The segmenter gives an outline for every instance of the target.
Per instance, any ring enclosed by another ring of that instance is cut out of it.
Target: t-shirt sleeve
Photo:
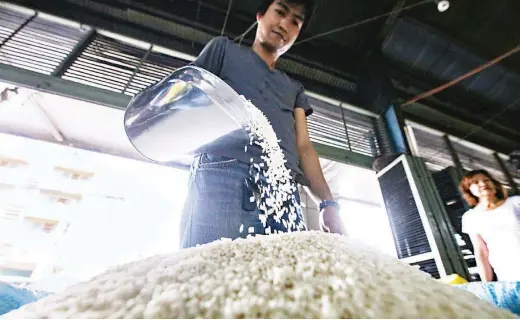
[[[512,202],[513,203],[513,207],[514,207],[516,211],[517,209],[518,214],[520,214],[520,196],[513,196],[509,198]]]
[[[473,215],[471,210],[465,213],[462,217],[462,232],[469,235],[477,233],[477,232]]]
[[[520,196],[518,196],[514,195],[516,196],[511,196],[510,199],[513,203],[513,204],[518,205],[520,204]]]
[[[305,93],[304,87],[301,85],[299,85],[299,89],[296,98],[295,104],[295,108],[300,108],[304,109],[306,116],[310,116],[313,112],[313,110],[310,104],[308,97]]]
[[[223,66],[226,49],[227,44],[228,40],[226,37],[216,37],[209,41],[199,55],[191,64],[192,65],[202,68],[218,76],[219,76]]]

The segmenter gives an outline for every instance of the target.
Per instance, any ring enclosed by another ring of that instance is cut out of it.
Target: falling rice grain
[[[260,197],[256,198],[258,208],[267,216],[276,214],[275,220],[279,222],[281,218],[281,213],[295,210],[299,205],[294,195],[297,190],[296,185],[291,176],[291,170],[286,167],[287,161],[279,144],[280,141],[266,116],[248,100],[241,95],[250,117],[246,127],[250,137],[250,144],[256,144],[262,149],[261,162],[255,163],[253,158],[251,158],[252,167],[255,171],[254,178]],[[288,220],[284,222],[284,225],[295,229],[290,231],[297,231],[305,230],[305,226],[301,220],[297,222],[297,215],[289,215]],[[288,211],[286,206],[290,206]]]

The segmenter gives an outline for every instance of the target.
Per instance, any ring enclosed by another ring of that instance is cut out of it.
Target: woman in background
[[[461,190],[467,202],[473,209],[468,210],[462,217],[462,231],[470,236],[474,247],[475,256],[480,276],[483,282],[493,281],[493,269],[500,281],[520,281],[520,196],[508,197],[502,185],[485,170],[475,170],[465,174],[460,185]]]

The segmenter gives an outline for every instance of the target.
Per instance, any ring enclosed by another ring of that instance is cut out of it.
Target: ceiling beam
[[[205,44],[212,36],[220,34],[221,26],[226,13],[212,9],[213,15],[199,14],[201,19],[198,23],[188,20],[197,13],[197,1],[177,1],[163,12],[176,12],[163,17],[146,13],[142,8],[107,5],[108,2],[80,0],[61,0],[59,6],[51,1],[29,0],[12,0],[14,3],[103,29],[170,48],[192,55],[197,55]],[[288,57],[293,61],[324,70],[338,69],[345,70],[360,68],[356,62],[358,58],[348,54],[339,46],[333,46],[327,41],[321,40],[317,42],[313,41],[294,47]],[[433,104],[444,116],[444,121],[449,118],[461,118],[466,123],[482,123],[491,117],[494,111],[474,112],[490,105],[476,101],[477,96],[461,91],[455,87],[440,93],[436,97],[453,103],[441,103],[433,98],[425,101]],[[438,85],[435,81],[418,71],[402,67],[394,61],[386,61],[393,71],[393,77],[420,90],[430,89]],[[500,123],[493,121],[487,125],[486,130],[499,138],[495,141],[504,141],[505,145],[498,147],[502,150],[510,147],[512,138],[520,134],[514,130],[515,117]],[[310,90],[340,100],[349,102],[353,101],[350,93],[302,76],[294,76]],[[242,33],[248,25],[242,16],[237,17],[234,12],[226,29],[232,34]],[[418,115],[425,121],[418,122],[431,122],[430,117]],[[356,81],[357,71],[347,75]],[[402,95],[412,94],[409,89],[403,88]],[[329,66],[323,67],[315,61],[325,61]],[[347,74],[343,71],[332,70],[333,74]],[[136,2],[123,0],[127,3],[136,6]],[[502,124],[514,124],[509,129]],[[412,117],[418,114],[410,111]],[[184,8],[184,4],[194,4]],[[292,70],[286,70],[290,75]],[[322,48],[319,43],[325,44]]]
[[[406,119],[410,120],[453,136],[467,140],[482,146],[501,153],[507,154],[516,149],[520,148],[520,140],[509,138],[496,133],[485,126],[483,127],[478,123],[464,121],[459,118],[446,113],[436,108],[420,103],[416,103],[408,107],[403,110]]]
[[[418,104],[426,106],[439,112],[446,116],[456,120],[471,124],[478,127],[485,126],[484,132],[487,134],[492,134],[503,138],[510,141],[520,141],[520,133],[509,128],[497,125],[495,121],[488,121],[492,118],[487,118],[477,113],[469,111],[451,104],[445,104],[434,98],[426,98],[422,102],[410,105],[404,108],[403,111],[410,109],[414,109]],[[401,99],[407,100],[413,96],[408,93],[400,91],[398,93]],[[446,121],[446,119],[429,118],[430,116],[425,115],[425,120],[433,120],[441,122]]]
[[[63,79],[58,77],[45,75],[40,73],[15,67],[0,63],[0,79],[11,84],[32,88],[42,92],[50,93],[71,98],[80,98],[80,100],[96,104],[124,110],[131,100],[131,97],[123,94],[113,92],[108,90],[97,88]]]
[[[400,10],[403,9],[407,2],[407,0],[396,0],[395,5],[388,11],[393,13],[388,16],[381,28],[379,32],[372,42],[367,47],[369,52],[367,56],[371,56],[374,51],[380,51],[382,44],[387,37],[393,29],[401,12]]]
[[[439,108],[449,110],[453,115],[472,122],[482,123],[494,117],[507,106],[499,104],[477,94],[460,87],[454,86],[442,91],[426,99],[429,104],[436,104]],[[402,92],[403,99],[409,99],[418,94],[444,84],[444,81],[439,80],[435,80],[421,72],[410,68],[401,64],[394,63],[389,69],[389,73],[393,80],[395,88]],[[506,135],[514,135],[520,138],[520,132],[518,131],[517,118],[520,117],[520,108],[512,106],[507,113],[514,116],[506,117],[497,117],[495,120],[488,123],[489,127],[494,129]]]
[[[145,12],[128,8],[111,6],[93,1],[75,0],[67,0],[66,4],[57,6],[46,1],[32,0],[14,0],[17,4],[75,21],[88,25],[141,40],[147,41],[157,45],[168,47],[184,53],[197,56],[203,47],[212,37],[220,34],[220,28],[211,29],[212,34],[193,26],[183,24],[185,19],[178,23],[172,18],[163,18],[151,15]],[[355,91],[356,86],[353,80],[353,76],[347,77],[331,66],[327,68],[317,65],[310,60],[304,59],[299,56],[289,54],[280,59],[280,65],[291,65],[289,69],[281,68],[286,72],[294,74],[307,69],[304,73],[312,77],[319,77],[318,73],[325,72],[330,75],[322,78],[336,77],[344,83],[342,89],[349,91]],[[315,55],[323,56],[323,50],[315,50]],[[307,53],[313,51],[303,48]],[[231,24],[229,24],[227,29],[231,29]],[[190,13],[186,13],[188,17]]]
[[[202,2],[201,7],[197,8],[197,1],[183,1],[175,7],[175,13],[171,14],[172,5],[164,1],[154,0],[141,4],[134,1],[126,0],[114,0],[114,2],[127,7],[168,19],[175,22],[190,26],[194,28],[204,30],[214,36],[220,35],[222,25],[225,20],[227,8],[214,4]],[[363,57],[355,54],[334,42],[325,40],[316,41],[294,46],[283,56],[287,58],[320,68],[325,71],[346,78],[352,78],[355,73],[356,75],[357,65],[351,61],[360,61]],[[234,38],[242,34],[255,20],[255,15],[251,14],[248,18],[245,13],[232,9],[230,13],[226,29],[226,35]],[[254,37],[254,31],[252,31],[249,38],[245,38],[243,43],[251,45]],[[323,60],[324,48],[327,50],[328,57],[326,66],[318,62]],[[312,35],[305,34],[305,29],[299,38],[305,38]],[[67,0],[70,1],[79,1],[77,0]],[[197,11],[199,11],[197,20]]]
[[[84,20],[91,18],[83,17],[86,13],[84,9],[100,8],[94,11],[97,19],[109,16],[112,17],[117,14],[140,16],[140,20],[122,21],[132,24],[135,29],[150,26],[143,18],[148,16],[147,20],[162,20],[161,25],[167,29],[168,22],[182,25],[206,34],[211,38],[220,34],[227,8],[221,8],[221,10],[215,10],[215,5],[209,6],[201,5],[198,9],[196,1],[182,1],[182,3],[173,4],[162,1],[154,1],[153,6],[148,2],[144,4],[138,2],[125,0],[115,0],[110,2],[78,0],[65,0],[58,6],[36,0],[14,0],[13,2],[39,10],[64,17],[73,16],[77,19]],[[357,61],[362,58],[356,55],[331,41],[315,43],[295,46],[284,55],[284,59],[290,59],[309,66],[317,68],[342,78],[354,80],[356,72],[357,64],[351,61]],[[226,29],[226,35],[232,38],[239,36],[254,22],[254,15],[247,21],[241,13],[238,18],[232,9]],[[321,63],[325,46],[328,53],[327,65]],[[244,44],[251,44],[251,40],[245,39]],[[204,45],[207,41],[202,42],[198,41],[198,45]],[[143,40],[153,42],[145,37]]]

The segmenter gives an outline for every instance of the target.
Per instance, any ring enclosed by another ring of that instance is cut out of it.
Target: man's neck
[[[271,70],[275,69],[276,63],[279,56],[279,55],[276,51],[272,51],[268,48],[257,41],[255,41],[252,46],[252,50],[263,60],[265,61],[268,66]]]

